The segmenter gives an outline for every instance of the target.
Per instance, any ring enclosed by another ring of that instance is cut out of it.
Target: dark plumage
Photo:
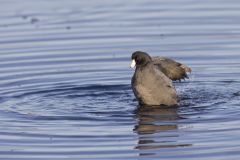
[[[152,60],[155,65],[169,78],[174,81],[177,80],[185,79],[186,77],[188,80],[188,76],[187,73],[191,73],[191,68],[190,68],[185,65],[168,58],[156,57],[152,57]]]
[[[172,80],[180,80],[186,78],[188,78],[186,73],[191,71],[190,68],[182,64],[170,59],[155,57],[150,57],[146,52],[137,51],[132,54],[132,62],[131,67],[136,66],[135,72],[132,78],[132,83],[131,81],[133,91],[140,104],[149,105],[163,105],[172,106],[178,104],[178,99],[175,88],[172,83]]]

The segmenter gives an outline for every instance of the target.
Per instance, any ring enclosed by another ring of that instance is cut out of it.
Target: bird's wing
[[[155,66],[157,66],[166,76],[172,80],[179,80],[183,79],[188,78],[188,77],[187,73],[191,73],[191,68],[185,65],[168,58],[156,57],[152,57],[152,60]]]

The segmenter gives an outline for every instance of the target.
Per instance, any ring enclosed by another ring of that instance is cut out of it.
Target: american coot
[[[132,78],[131,84],[135,96],[138,100],[141,105],[146,105],[157,106],[161,105],[172,106],[178,105],[178,99],[175,88],[172,83],[172,80],[179,80],[183,79],[188,78],[187,72],[191,72],[191,69],[188,67],[171,59],[166,58],[154,57],[150,57],[146,52],[137,51],[132,54],[132,58],[131,69],[136,67],[135,72]]]

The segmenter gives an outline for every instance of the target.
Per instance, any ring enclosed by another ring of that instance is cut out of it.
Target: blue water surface
[[[20,1],[16,0],[1,0],[0,11],[0,142],[0,159],[7,160],[67,159],[76,160],[82,159],[105,160],[116,159],[209,160],[238,160],[240,156],[240,45],[240,1],[234,0],[197,0],[137,0],[133,1],[121,0],[86,1],[64,0],[39,1],[29,0]],[[145,51],[151,54],[173,58],[191,67],[193,71],[189,80],[174,83],[181,99],[180,106],[176,108],[139,108],[131,89],[130,81],[134,71],[129,68],[131,53],[137,50]]]

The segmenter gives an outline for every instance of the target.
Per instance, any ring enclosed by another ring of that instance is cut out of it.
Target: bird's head
[[[132,62],[130,66],[132,68],[136,67],[134,66],[139,67],[144,66],[153,60],[151,58],[147,53],[141,51],[137,51],[133,53],[132,54],[132,58],[131,56]]]

